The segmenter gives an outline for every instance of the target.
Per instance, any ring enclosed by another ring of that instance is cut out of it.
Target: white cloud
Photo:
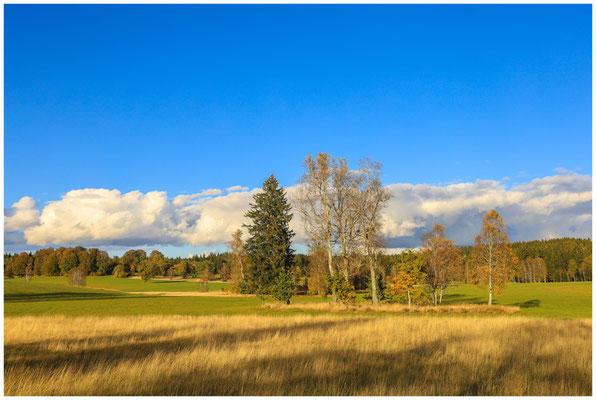
[[[432,227],[433,222],[441,222],[445,227],[448,235],[460,243],[470,244],[480,227],[482,214],[494,208],[504,217],[512,240],[528,240],[567,236],[580,237],[591,237],[591,214],[592,191],[591,176],[572,174],[566,174],[536,179],[528,183],[507,189],[503,183],[496,181],[477,181],[473,183],[462,183],[444,186],[398,184],[388,185],[394,196],[390,201],[385,213],[385,232],[391,247],[408,247],[418,245],[421,234]]]
[[[238,185],[234,185],[236,186],[229,187],[225,190],[228,192],[243,191],[249,190],[248,189],[250,188]]]
[[[223,192],[219,189],[208,189],[204,190],[198,194],[194,195],[197,196],[206,196],[221,195],[222,193]]]
[[[16,231],[21,231],[36,225],[39,223],[39,211],[36,202],[31,197],[25,196],[15,203],[7,210],[5,210],[4,228],[5,232]]]
[[[261,189],[245,190],[233,191],[223,194],[219,189],[211,189],[199,193],[168,198],[166,192],[137,192],[122,193],[117,190],[99,189],[71,190],[59,200],[49,203],[39,212],[33,198],[24,197],[5,212],[5,236],[11,242],[16,244],[24,239],[29,246],[68,245],[104,246],[181,245],[203,246],[228,242],[233,232],[247,222],[244,216],[253,197]],[[480,181],[445,185],[411,184],[393,184],[388,186],[394,196],[390,201],[384,215],[386,236],[389,248],[396,249],[419,246],[421,234],[438,221],[446,227],[447,234],[461,244],[470,244],[480,227],[482,214],[495,207],[503,216],[512,240],[527,240],[566,236],[591,237],[591,205],[592,199],[591,176],[572,173],[566,173],[534,180],[528,183],[507,188],[502,181]],[[291,225],[297,234],[294,241],[300,242],[305,240],[301,219],[296,211]],[[286,190],[291,194],[295,189],[291,187]]]

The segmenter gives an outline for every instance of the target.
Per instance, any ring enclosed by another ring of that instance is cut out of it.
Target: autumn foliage
[[[472,270],[471,281],[477,285],[483,287],[487,287],[489,291],[489,297],[488,304],[492,305],[493,295],[497,295],[503,292],[507,284],[512,281],[518,261],[512,250],[508,237],[507,232],[503,219],[496,210],[492,210],[483,216],[483,222],[481,230],[475,239],[475,245],[472,255],[472,263],[474,267]]]

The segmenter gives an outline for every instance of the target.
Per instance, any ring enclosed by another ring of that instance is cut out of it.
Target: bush
[[[344,303],[353,302],[356,297],[356,293],[353,285],[345,279],[339,274],[335,274],[327,277],[328,286],[331,290],[335,289],[337,294],[338,299]]]
[[[245,294],[250,294],[250,288],[248,284],[244,281],[242,281],[234,285],[233,283],[231,286],[231,291],[232,293]]]
[[[72,286],[85,286],[86,284],[86,278],[87,274],[85,269],[81,267],[77,267],[72,269],[71,269],[69,273],[69,284]]]

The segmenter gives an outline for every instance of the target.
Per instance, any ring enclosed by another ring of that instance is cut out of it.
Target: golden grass
[[[53,316],[5,317],[5,395],[591,395],[591,320],[555,320],[501,317],[487,318],[473,316],[461,318],[391,316],[383,317],[300,316],[270,317],[256,316],[202,316],[71,317]]]
[[[491,306],[474,304],[455,304],[436,306],[420,306],[414,305],[410,306],[403,304],[382,304],[378,306],[374,306],[369,303],[352,303],[348,304],[338,303],[295,303],[288,305],[277,303],[266,303],[262,307],[273,309],[293,309],[312,310],[334,312],[372,312],[395,313],[401,314],[405,313],[416,314],[512,314],[520,311],[519,306],[511,306],[495,305]]]

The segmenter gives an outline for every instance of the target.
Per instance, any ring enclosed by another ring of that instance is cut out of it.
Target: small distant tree
[[[483,216],[483,222],[481,230],[475,239],[475,246],[472,253],[474,268],[472,276],[472,281],[477,285],[483,287],[488,287],[489,293],[488,306],[492,305],[493,295],[501,293],[514,276],[517,259],[513,252],[508,238],[507,231],[503,219],[496,210],[492,210]]]
[[[83,267],[78,267],[71,269],[69,273],[69,285],[73,286],[77,286],[81,287],[86,285],[86,275],[87,277],[86,269]]]
[[[242,229],[238,229],[232,234],[232,239],[228,244],[228,248],[230,252],[230,277],[232,285],[232,289],[236,291],[242,284],[246,283],[247,277],[247,264],[246,255],[242,238]]]
[[[29,283],[33,275],[33,269],[29,267],[27,267],[25,271],[25,279],[27,283]]]

